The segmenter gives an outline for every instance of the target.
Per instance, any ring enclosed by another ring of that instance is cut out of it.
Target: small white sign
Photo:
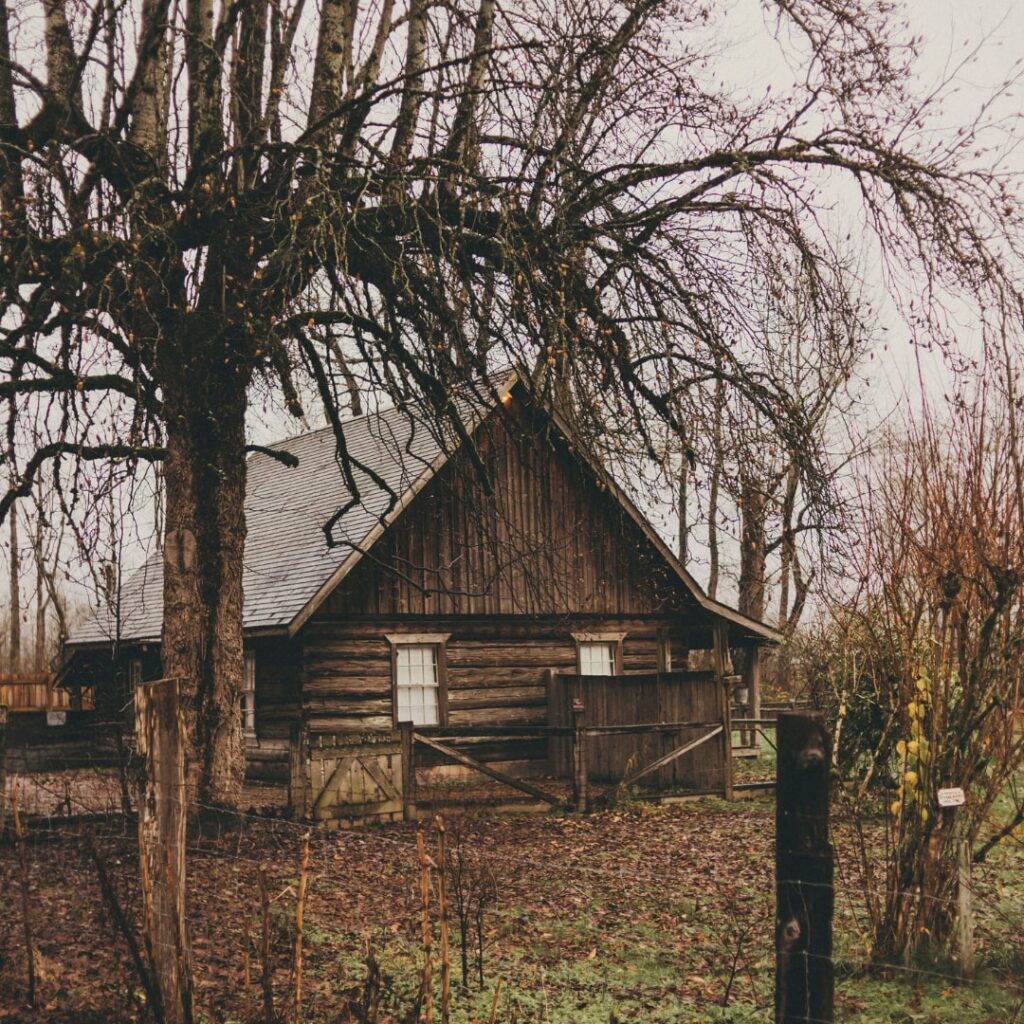
[[[67,711],[47,711],[46,716],[46,721],[48,726],[62,726],[66,725],[67,719]]]
[[[965,802],[965,797],[964,790],[958,787],[939,789],[937,795],[939,807],[955,807],[962,806]]]

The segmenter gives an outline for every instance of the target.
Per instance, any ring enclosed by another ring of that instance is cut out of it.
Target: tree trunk
[[[766,497],[762,488],[748,478],[744,478],[741,483],[740,506],[741,525],[740,566],[738,610],[744,614],[759,620],[763,618],[765,609],[766,535],[765,531]]]
[[[47,590],[44,563],[43,532],[44,521],[41,512],[37,510],[37,526],[33,550],[36,566],[36,592],[34,672],[41,673],[46,672],[46,624]]]
[[[42,577],[42,571],[37,569],[37,590],[36,597],[34,670],[38,673],[44,673],[47,667],[46,650],[46,603],[45,582]]]
[[[10,611],[10,640],[9,665],[11,673],[17,673],[20,668],[21,626],[20,591],[19,579],[20,571],[16,506],[12,506],[9,513],[10,531],[10,585],[9,589]]]
[[[166,496],[166,525],[164,547],[164,609],[162,652],[164,674],[182,680],[188,736],[190,782],[196,783],[199,803],[221,809],[239,806],[245,765],[239,704],[243,673],[242,614],[242,561],[246,529],[244,507],[246,473],[244,423],[248,375],[239,366],[202,358],[206,353],[225,352],[223,345],[191,338],[179,347],[186,357],[164,377],[168,391],[167,454],[164,469]]]

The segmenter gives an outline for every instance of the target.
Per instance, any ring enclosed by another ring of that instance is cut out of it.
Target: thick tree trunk
[[[764,618],[766,585],[765,581],[766,565],[766,497],[761,487],[745,478],[741,484],[740,507],[741,529],[739,593],[738,609],[744,614],[759,620]]]
[[[239,707],[243,670],[242,623],[242,561],[246,531],[244,509],[246,471],[244,425],[248,374],[233,366],[210,366],[201,353],[225,350],[221,345],[189,344],[195,359],[186,359],[172,384],[173,398],[164,404],[169,411],[165,468],[166,522],[164,549],[164,615],[162,641],[163,672],[182,680],[190,754],[189,778],[196,783],[199,804],[229,808],[239,806],[244,772],[244,751]]]

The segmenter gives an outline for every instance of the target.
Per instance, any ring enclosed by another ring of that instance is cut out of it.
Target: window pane
[[[241,703],[241,709],[243,733],[250,736],[256,735],[255,682],[255,654],[251,651],[244,653],[243,688]]]
[[[408,721],[418,725],[439,725],[439,685],[437,661],[437,648],[433,645],[398,645],[396,649],[396,694],[397,702],[396,713],[398,722]]]
[[[579,645],[580,660],[580,671],[582,675],[607,676],[614,675],[615,657],[615,642],[586,642]]]

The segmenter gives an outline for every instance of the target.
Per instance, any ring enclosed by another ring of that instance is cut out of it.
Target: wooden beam
[[[664,755],[645,767],[633,773],[622,780],[620,785],[628,786],[656,771],[722,733],[723,725],[717,725],[704,735],[686,743]]]
[[[338,761],[330,776],[326,779],[311,808],[311,815],[315,817],[325,796],[334,780],[343,769],[351,768],[353,764],[358,761],[358,757],[354,755],[350,755],[342,758]]]
[[[462,765],[480,772],[496,780],[528,794],[551,805],[557,805],[563,801],[526,782],[515,778],[478,761],[459,751],[419,732],[413,732],[413,739],[441,753]]]
[[[730,801],[733,797],[732,732],[731,712],[732,698],[732,683],[730,677],[732,666],[728,643],[728,629],[724,622],[716,620],[713,630],[713,661],[714,673],[718,684],[721,718],[723,789],[723,797]]]
[[[721,727],[721,721],[704,721],[700,722],[686,721],[678,722],[641,723],[632,724],[599,726],[588,726],[583,730],[590,735],[600,736],[605,735],[620,735],[643,733],[657,733],[676,732],[683,728],[704,728]]]
[[[751,646],[746,653],[746,663],[744,667],[744,683],[748,691],[747,706],[751,718],[758,720],[761,716],[761,698],[762,652],[760,646]],[[754,729],[751,746],[759,750],[760,746],[760,733]]]
[[[412,722],[402,722],[398,724],[401,732],[402,758],[402,785],[403,820],[407,822],[416,820],[416,775],[413,727]]]

